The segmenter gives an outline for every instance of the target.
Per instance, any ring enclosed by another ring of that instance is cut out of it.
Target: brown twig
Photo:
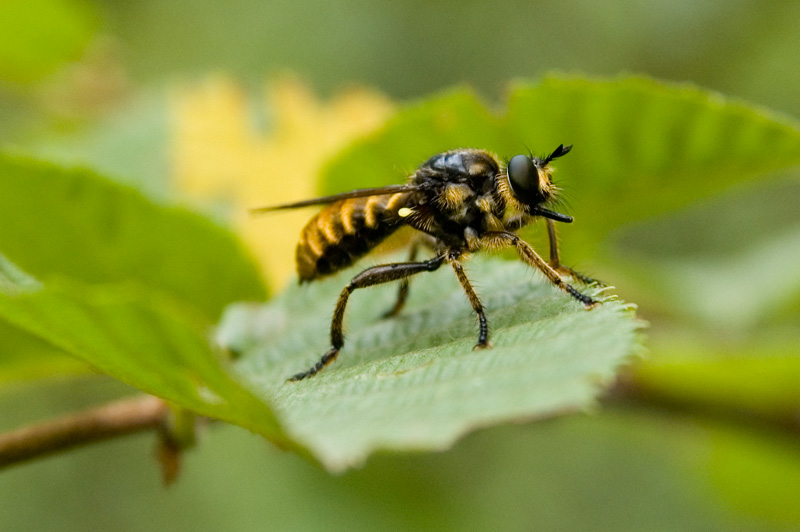
[[[6,467],[29,460],[42,457],[79,446],[147,430],[163,430],[168,419],[169,409],[162,399],[151,396],[143,396],[116,402],[68,416],[32,425],[4,434],[0,434],[0,468]]]

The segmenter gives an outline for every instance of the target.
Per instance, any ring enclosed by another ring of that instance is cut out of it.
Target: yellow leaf
[[[303,84],[292,78],[283,78],[269,86],[264,103],[272,128],[265,134],[254,127],[252,103],[245,92],[229,79],[217,76],[197,86],[185,87],[176,91],[173,106],[173,167],[177,189],[191,198],[205,203],[225,201],[232,207],[232,223],[260,263],[271,286],[277,289],[293,276],[295,243],[303,226],[313,214],[314,210],[304,209],[257,217],[248,214],[247,208],[292,202],[313,197],[318,189],[318,178],[323,163],[354,139],[379,127],[394,109],[390,101],[381,94],[364,89],[351,89],[334,96],[330,101],[322,102]]]

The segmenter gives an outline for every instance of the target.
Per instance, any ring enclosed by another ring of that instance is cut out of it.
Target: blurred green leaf
[[[630,278],[647,287],[649,294],[642,297],[651,308],[670,313],[680,313],[691,319],[696,319],[720,329],[742,333],[748,330],[755,331],[773,316],[797,301],[800,290],[800,271],[789,266],[800,263],[800,225],[791,230],[766,232],[763,237],[725,258],[709,256],[683,257],[679,256],[643,257],[632,252],[627,254],[627,264],[621,267]]]
[[[392,117],[380,131],[352,144],[329,163],[322,176],[322,192],[326,194],[339,192],[349,189],[373,187],[377,185],[399,182],[433,154],[458,147],[485,147],[489,149],[503,144],[501,121],[492,115],[470,90],[453,90],[409,106]]]
[[[470,90],[461,89],[447,92],[413,104],[400,111],[380,130],[352,144],[328,163],[321,179],[322,193],[330,194],[346,190],[399,182],[433,154],[459,147],[480,147],[494,151],[505,144],[501,120],[494,116]]]
[[[80,170],[67,171],[56,166],[0,154],[0,249],[6,256],[0,255],[0,292],[13,293],[41,286],[38,281],[23,273],[23,269],[48,284],[53,277],[68,277],[89,283],[134,282],[183,301],[204,315],[209,323],[216,320],[225,304],[235,300],[264,298],[264,290],[256,271],[241,247],[226,231],[201,217],[180,209],[153,204],[133,190],[104,180],[91,172]],[[2,349],[0,380],[15,381],[57,374],[71,374],[85,371],[84,365],[66,358],[57,343],[47,341],[9,323],[0,323],[0,345]]]
[[[31,292],[41,289],[41,284],[34,278],[23,271],[0,253],[0,294],[9,295],[15,295],[26,292]]]
[[[201,217],[179,208],[153,204],[134,190],[105,180],[89,171],[79,170],[64,170],[56,166],[23,158],[0,155],[0,251],[21,268],[45,283],[54,275],[70,277],[86,283],[133,281],[171,295],[199,310],[210,320],[216,320],[224,306],[231,301],[264,299],[265,295],[261,280],[240,244],[224,229]]]
[[[168,104],[169,91],[160,87],[152,90],[140,91],[128,96],[111,111],[79,127],[63,129],[46,129],[14,143],[26,154],[66,167],[76,167],[89,168],[103,176],[132,186],[149,197],[159,199],[170,197],[170,153],[171,145],[169,133],[171,114]]]
[[[520,84],[511,89],[507,111],[495,118],[466,91],[456,91],[417,103],[399,112],[383,129],[353,145],[330,163],[322,179],[325,193],[398,182],[434,153],[460,147],[483,148],[507,158],[530,149],[542,155],[562,143],[575,145],[572,153],[558,161],[555,182],[567,191],[563,194],[576,221],[560,230],[571,261],[603,254],[602,239],[618,227],[686,206],[740,183],[762,177],[768,172],[800,164],[800,125],[764,110],[688,84],[670,84],[636,76],[607,80],[549,77],[536,84]]]
[[[41,79],[63,63],[77,58],[94,32],[97,24],[97,18],[90,4],[75,0],[26,0],[25,2],[15,1],[0,2],[0,79],[17,83],[27,83]]]
[[[86,371],[85,365],[38,338],[0,319],[0,382],[15,382],[58,374],[72,374]],[[42,286],[38,281],[24,272],[0,253],[0,296],[17,295],[39,290]]]
[[[218,332],[218,341],[243,355],[237,369],[275,406],[287,429],[332,471],[359,464],[375,450],[426,450],[446,448],[465,433],[480,427],[517,420],[538,419],[589,407],[602,386],[613,377],[615,369],[638,350],[637,322],[631,310],[614,299],[589,312],[546,282],[531,282],[531,270],[522,264],[477,258],[468,265],[488,309],[494,349],[473,351],[478,332],[472,311],[455,277],[445,270],[415,280],[407,310],[394,320],[377,319],[394,301],[396,285],[355,292],[347,311],[352,330],[337,362],[312,379],[287,383],[286,378],[309,367],[326,351],[331,309],[350,271],[327,281],[290,289],[269,304],[264,306],[234,306],[227,312]]]
[[[625,380],[633,393],[650,403],[689,412],[696,419],[723,419],[727,423],[711,425],[706,438],[707,449],[696,467],[699,475],[695,482],[702,481],[713,497],[737,515],[758,520],[765,529],[796,530],[800,522],[800,515],[795,504],[800,484],[800,457],[797,452],[796,436],[800,403],[800,347],[795,336],[781,337],[772,330],[746,346],[726,345],[717,338],[712,343],[677,341],[674,333],[652,347],[652,356],[628,369]]]
[[[764,431],[740,431],[722,428],[710,434],[710,453],[702,471],[703,475],[713,487],[715,496],[739,515],[760,520],[765,529],[774,527],[781,530],[798,530],[800,526],[800,508],[796,503],[800,494],[800,461],[798,457],[796,438]]]
[[[85,373],[89,370],[84,364],[37,337],[0,319],[0,345],[2,349],[0,353],[0,384],[29,381],[40,378]]]
[[[616,280],[625,275],[628,279],[617,281],[627,287],[632,279],[639,288],[636,301],[661,312],[680,313],[693,320],[700,319],[709,325],[740,334],[748,330],[756,333],[777,316],[789,310],[800,299],[800,270],[791,266],[800,262],[800,214],[795,201],[800,194],[800,181],[791,175],[787,178],[749,184],[696,206],[615,232],[608,244],[624,259],[615,269]]]
[[[549,78],[538,85],[517,88],[510,96],[508,118],[515,135],[545,149],[557,138],[575,144],[575,153],[558,162],[562,173],[558,180],[574,191],[575,226],[564,230],[579,246],[595,247],[598,240],[614,228],[679,208],[775,170],[800,164],[800,124],[760,108],[687,84],[672,84],[636,77],[605,81]]]
[[[211,349],[208,334],[209,323],[199,315],[149,291],[130,286],[87,286],[64,280],[50,279],[46,289],[12,296],[0,296],[0,314],[5,320],[106,373],[126,383],[198,413],[241,425],[285,446],[293,446],[283,435],[277,421],[268,406],[232,377],[220,355]]]
[[[770,341],[762,340],[751,346],[723,349],[717,345],[703,346],[700,341],[686,347],[670,344],[657,348],[655,354],[642,363],[633,365],[628,375],[634,386],[648,396],[672,404],[690,406],[695,409],[734,412],[782,423],[794,423],[800,406],[800,350],[797,341],[776,341],[773,337]]]

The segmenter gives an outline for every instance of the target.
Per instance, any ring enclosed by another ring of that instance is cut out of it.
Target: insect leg
[[[575,299],[584,304],[587,309],[594,307],[598,302],[590,297],[583,294],[570,285],[563,281],[559,274],[539,256],[531,246],[517,235],[509,232],[487,232],[482,238],[485,247],[497,249],[509,245],[514,245],[520,257],[525,263],[541,272],[558,288],[564,291]]]
[[[457,256],[450,255],[449,259],[450,263],[454,270],[460,284],[467,295],[469,301],[478,317],[479,323],[479,334],[478,341],[473,349],[481,349],[491,347],[488,341],[488,325],[483,306],[478,296],[474,290]]]
[[[560,263],[558,243],[557,232],[554,221],[546,218],[548,233],[550,257],[550,266],[556,270],[560,267]]]
[[[409,288],[409,278],[407,277],[401,280],[399,289],[397,299],[393,307],[380,316],[386,318],[392,317],[398,314],[404,307],[407,299]],[[414,240],[411,245],[408,262],[414,262],[418,253],[419,245],[418,241]]]
[[[291,377],[289,381],[298,381],[317,374],[320,370],[335,359],[344,344],[343,323],[345,310],[350,294],[356,289],[408,278],[412,275],[427,271],[433,271],[439,268],[446,258],[443,254],[427,261],[421,262],[392,263],[368,268],[353,278],[341,292],[335,308],[331,325],[331,347],[314,366],[305,371]]]
[[[602,282],[582,274],[569,267],[565,266],[560,263],[558,239],[556,230],[555,221],[550,219],[546,219],[548,233],[550,256],[549,265],[556,271],[570,276],[574,279],[583,284],[590,284],[594,283],[603,285]]]

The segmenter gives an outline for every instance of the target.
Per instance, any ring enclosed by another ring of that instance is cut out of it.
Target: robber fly
[[[514,247],[522,260],[545,275],[550,282],[589,309],[598,302],[562,280],[560,273],[568,274],[580,282],[587,283],[594,281],[561,265],[559,261],[555,222],[572,223],[572,217],[545,208],[555,197],[557,190],[551,179],[551,161],[568,153],[572,147],[561,145],[547,156],[517,155],[505,163],[487,151],[474,149],[459,149],[437,154],[421,165],[408,179],[406,184],[364,189],[283,205],[252,209],[253,213],[320,205],[328,205],[309,221],[302,231],[296,250],[296,264],[300,282],[310,282],[350,266],[401,227],[408,226],[416,230],[408,261],[370,267],[355,276],[342,291],[336,304],[331,325],[331,347],[312,367],[291,377],[293,382],[313,376],[335,359],[344,345],[343,320],[348,299],[355,289],[401,280],[397,302],[385,315],[394,315],[402,309],[407,297],[410,277],[418,273],[434,271],[446,263],[451,266],[480,322],[476,349],[490,347],[487,321],[482,303],[465,273],[461,263],[468,253]],[[543,260],[532,247],[514,233],[539,217],[547,219],[550,248],[550,263]],[[421,245],[433,252],[433,258],[417,262],[416,256]]]

